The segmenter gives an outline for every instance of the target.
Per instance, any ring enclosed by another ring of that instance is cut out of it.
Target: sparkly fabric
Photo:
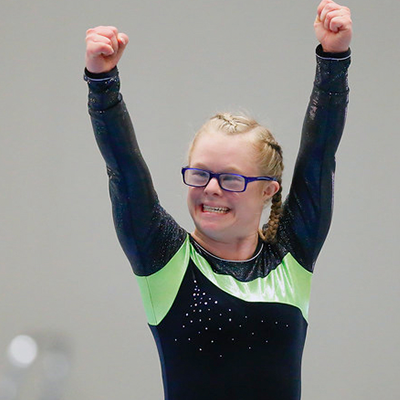
[[[151,176],[139,150],[132,124],[121,94],[119,92],[120,83],[116,67],[110,74],[109,80],[102,77],[94,79],[87,74],[85,76],[89,86],[89,96],[88,105],[96,140],[100,150],[106,162],[109,179],[109,188],[112,204],[114,223],[120,243],[131,264],[136,275],[147,275],[153,273],[162,268],[179,248],[187,234],[160,205],[155,191],[153,187]]]
[[[228,399],[233,400],[296,400],[300,399],[301,359],[306,335],[307,323],[298,307],[274,302],[254,302],[238,298],[217,287],[190,261],[172,306],[159,324],[150,326],[159,350],[166,400]],[[347,72],[350,62],[349,53],[334,56],[317,49],[317,65],[315,82],[303,126],[301,143],[289,194],[285,202],[276,244],[260,244],[254,257],[248,261],[236,262],[222,260],[208,253],[191,239],[193,246],[209,263],[215,273],[232,276],[239,281],[248,282],[268,276],[271,271],[277,268],[289,252],[304,269],[311,272],[328,232],[331,220],[335,161],[335,155],[344,126],[348,99]],[[115,227],[121,244],[136,275],[143,277],[157,273],[173,258],[188,235],[160,205],[147,167],[142,158],[128,113],[119,90],[118,70],[114,70],[102,76],[86,74],[89,87],[89,108],[96,139],[107,166]]]
[[[243,261],[230,261],[221,259],[209,253],[191,238],[191,242],[200,254],[208,261],[214,272],[221,274],[230,275],[242,282],[248,282],[257,278],[262,278],[266,276],[281,263],[286,253],[288,252],[286,248],[282,247],[279,242],[277,244],[263,243],[261,239],[260,240],[254,255],[251,259]]]
[[[170,311],[158,326],[149,326],[156,340],[162,367],[165,396],[166,400],[230,399],[235,400],[251,399],[256,400],[290,400],[299,399],[301,387],[300,376],[301,360],[306,334],[307,324],[298,308],[277,303],[249,302],[241,300],[222,291],[210,282],[191,262],[178,294]]]

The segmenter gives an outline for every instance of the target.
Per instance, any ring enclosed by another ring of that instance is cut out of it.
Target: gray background
[[[112,223],[104,164],[96,147],[86,109],[86,86],[82,79],[86,28],[102,24],[116,25],[130,36],[130,44],[120,65],[122,89],[136,127],[141,147],[152,173],[162,203],[188,230],[192,229],[179,172],[192,134],[210,115],[221,110],[248,110],[275,133],[285,152],[284,190],[288,188],[299,141],[299,134],[314,75],[314,17],[318,1],[246,0],[94,1],[2,0],[1,45],[0,163],[1,171],[0,269],[0,361],[4,370],[6,346],[16,334],[61,336],[72,350],[72,368],[62,399],[129,399],[158,400],[162,398],[160,367],[153,340],[147,326],[135,279],[116,239]],[[335,213],[330,234],[319,259],[313,283],[309,333],[303,363],[303,399],[312,400],[398,398],[400,320],[399,315],[398,227],[399,167],[399,28],[400,2],[396,0],[348,0],[354,19],[353,62],[350,73],[351,99],[348,121],[337,159]],[[27,390],[26,399],[33,398],[33,391]]]

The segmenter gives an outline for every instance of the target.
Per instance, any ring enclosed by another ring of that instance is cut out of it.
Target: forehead
[[[220,132],[204,132],[198,137],[190,155],[190,166],[208,169],[214,172],[235,172],[245,174],[258,174],[258,167],[255,162],[256,156],[256,151],[247,134],[243,134],[231,135]]]

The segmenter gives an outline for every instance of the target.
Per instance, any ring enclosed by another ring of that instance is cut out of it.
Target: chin
[[[224,229],[220,226],[215,224],[211,224],[195,223],[196,231],[198,236],[205,238],[210,238],[210,239],[219,241],[227,238],[229,234],[226,229]]]

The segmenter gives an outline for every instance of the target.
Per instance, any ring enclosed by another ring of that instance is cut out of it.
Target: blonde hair
[[[280,186],[278,192],[271,198],[271,208],[268,222],[259,231],[261,238],[267,242],[273,242],[275,239],[282,210],[282,175],[284,167],[283,162],[282,150],[280,146],[276,141],[270,131],[252,118],[244,115],[233,115],[229,113],[218,113],[207,121],[196,134],[190,146],[188,155],[189,163],[192,152],[200,135],[205,132],[218,132],[230,135],[248,134],[249,140],[253,145],[258,155],[256,162],[259,166],[261,175],[271,176],[275,177]]]

